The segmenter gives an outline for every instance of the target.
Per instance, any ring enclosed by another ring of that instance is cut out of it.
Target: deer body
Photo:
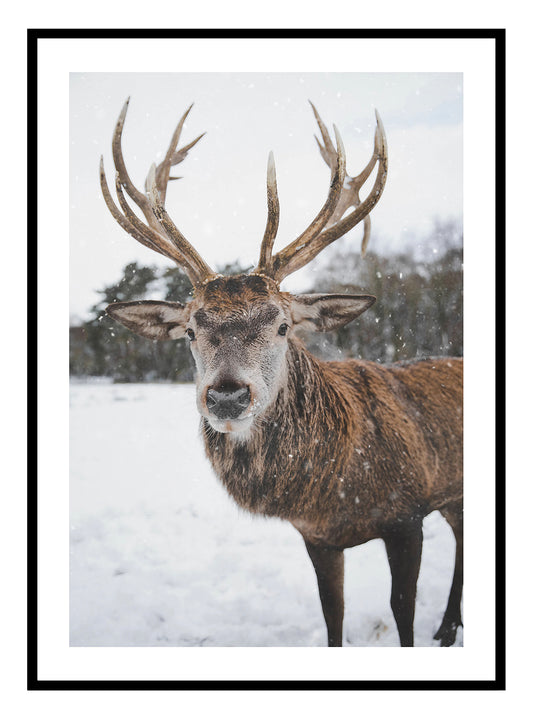
[[[369,215],[385,185],[387,158],[385,136],[379,117],[373,158],[360,175],[347,181],[343,144],[336,129],[337,150],[315,110],[324,145],[318,148],[333,172],[328,199],[307,230],[279,253],[271,255],[279,214],[273,159],[269,159],[267,182],[269,214],[258,267],[251,274],[223,277],[213,272],[176,228],[163,206],[171,165],[179,163],[197,140],[180,151],[175,150],[186,115],[181,120],[163,163],[149,173],[146,196],[136,190],[126,172],[120,144],[127,103],[114,130],[113,151],[117,172],[116,189],[122,214],[112,199],[101,166],[101,183],[106,202],[116,220],[136,239],[184,267],[194,286],[194,297],[186,304],[151,301],[113,303],[106,311],[131,330],[154,340],[188,338],[197,368],[197,402],[206,452],[219,479],[239,506],[251,512],[286,519],[301,533],[316,573],[330,647],[342,645],[344,549],[378,538],[384,539],[392,576],[391,603],[402,646],[413,645],[413,626],[417,581],[421,555],[423,516],[438,509],[452,526],[456,539],[456,565],[446,613],[435,637],[444,645],[453,644],[461,618],[462,570],[462,359],[429,359],[386,366],[364,361],[323,362],[310,354],[297,336],[299,329],[329,331],[345,325],[370,307],[376,299],[367,295],[292,295],[279,289],[280,280],[315,257],[324,247],[364,219],[363,249],[368,241]],[[377,176],[371,194],[361,203],[358,191],[379,160]],[[148,224],[143,224],[128,206],[123,189],[143,212]],[[344,218],[343,214],[352,204],[355,209]]]
[[[458,359],[433,359],[387,367],[365,361],[322,362],[308,353],[298,341],[291,341],[288,378],[272,407],[246,442],[234,440],[230,433],[214,433],[205,418],[201,423],[206,451],[217,475],[238,505],[252,512],[289,520],[306,539],[341,548],[348,548],[382,536],[390,527],[440,508],[462,497],[462,398],[457,388],[462,376],[462,361]]]

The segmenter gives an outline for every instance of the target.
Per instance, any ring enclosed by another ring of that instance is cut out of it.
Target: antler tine
[[[324,147],[321,146],[319,140],[315,137],[322,156],[330,168],[331,167],[328,156],[331,158],[335,156],[336,152],[327,129],[313,103],[309,101],[321,133],[324,144]]]
[[[124,216],[115,204],[108,187],[104,167],[103,157],[100,158],[100,183],[105,202],[113,217],[124,230],[144,246],[174,261],[179,265],[183,267],[192,283],[196,284],[201,280],[198,276],[195,269],[190,264],[186,256],[174,246],[170,244],[167,238],[143,223],[128,205],[125,199],[118,172],[116,173],[115,184],[118,199],[123,210]]]
[[[381,140],[384,132],[379,115],[376,109],[376,116],[377,122],[374,137],[374,151],[372,156],[367,165],[359,175],[355,176],[352,180],[353,187],[358,189],[359,191],[368,178],[373,170],[380,155]]]
[[[101,156],[100,163],[100,184],[105,202],[113,217],[122,228],[139,242],[147,247],[165,255],[167,254],[145,236],[145,229],[141,232],[119,211],[114,202],[108,187],[104,167],[103,156]]]
[[[153,229],[157,231],[157,224],[153,216],[148,198],[136,188],[128,174],[124,160],[122,150],[122,134],[125,120],[130,100],[129,96],[123,106],[115,127],[112,142],[112,152],[115,168],[119,176],[121,184],[134,202],[142,211],[148,223]]]
[[[330,169],[333,170],[336,162],[336,151],[332,142],[328,131],[313,103],[309,101],[311,106],[321,134],[324,145],[322,145],[316,136],[314,136],[318,146],[321,156]],[[346,173],[340,196],[335,209],[328,221],[325,227],[332,225],[342,217],[350,205],[355,204],[359,204],[359,199],[355,200],[350,186],[354,179]]]
[[[149,199],[151,208],[158,222],[162,227],[170,240],[180,253],[186,256],[188,264],[192,268],[199,278],[197,282],[203,282],[206,278],[217,275],[205,262],[198,253],[182,234],[173,222],[167,212],[162,201],[157,187],[156,176],[156,167],[154,163],[150,169],[147,179],[147,184],[149,188]]]
[[[170,242],[166,235],[162,235],[143,223],[129,206],[124,195],[118,174],[117,173],[115,184],[117,196],[125,217],[138,232],[143,235],[145,241],[143,244],[175,261],[178,265],[182,266],[189,272],[195,275],[195,269],[190,263],[187,257],[182,253],[180,249]]]
[[[305,265],[320,253],[326,246],[346,233],[360,222],[364,220],[364,233],[362,243],[363,256],[369,241],[371,224],[368,215],[380,198],[386,183],[388,159],[385,132],[379,114],[376,109],[376,126],[373,155],[369,163],[359,175],[341,184],[336,201],[325,223],[303,243],[300,237],[275,256],[273,263],[273,277],[278,282]],[[335,161],[337,168],[339,151],[335,152],[328,132],[317,111],[311,103],[322,136],[323,146],[316,140],[322,156],[329,167],[333,167],[333,152],[336,156]],[[366,199],[361,203],[359,196],[359,190],[369,176],[379,159],[378,172],[372,189]],[[343,219],[344,213],[352,205],[356,208]],[[334,125],[338,148],[339,146],[339,133]]]
[[[372,172],[378,159],[378,126],[376,126],[374,145],[374,152],[368,164],[359,175],[352,177],[346,174],[345,180],[337,206],[326,226],[326,229],[339,221],[351,206],[358,207],[360,203],[359,191]],[[325,145],[321,145],[319,139],[315,137],[322,158],[331,169],[335,159],[335,151],[327,129],[314,105],[310,102]],[[370,217],[366,216],[364,220],[364,232],[361,247],[361,254],[363,258],[370,238],[371,226]]]
[[[378,170],[372,189],[364,201],[357,206],[351,213],[334,225],[323,231],[317,241],[317,254],[326,246],[348,232],[363,219],[367,220],[362,245],[363,253],[368,243],[370,228],[368,215],[381,197],[386,183],[388,168],[388,154],[386,137],[383,125],[379,113],[375,110],[377,124],[375,136],[375,156],[359,177],[366,173],[370,164],[379,160]]]
[[[334,126],[337,148],[335,165],[333,169],[329,192],[326,201],[320,211],[305,231],[284,249],[275,255],[272,262],[273,277],[277,282],[309,262],[315,254],[311,255],[314,241],[326,225],[337,205],[342,189],[345,177],[346,160],[344,146],[338,129]]]
[[[170,177],[170,173],[171,167],[180,163],[186,158],[188,152],[206,133],[204,132],[187,145],[180,149],[176,150],[185,121],[194,105],[192,103],[181,118],[174,132],[164,159],[156,168],[156,181],[158,190],[163,204],[165,203],[167,187],[169,180],[180,179],[175,177]],[[149,188],[146,180],[145,185],[146,192],[148,195]]]
[[[272,248],[276,237],[279,224],[279,200],[277,192],[276,173],[273,153],[269,153],[267,172],[267,196],[268,216],[266,228],[261,246],[259,264],[255,272],[263,272],[268,275],[272,269]]]
[[[173,160],[172,165],[176,165],[183,161],[186,157],[188,152],[207,132],[203,132],[199,136],[182,148],[176,151],[173,156]],[[170,176],[169,174],[168,181],[171,181],[181,179],[181,176]],[[158,174],[159,170],[161,167],[161,163],[156,169],[156,179],[159,185],[160,179],[159,181]]]
[[[351,199],[348,192],[343,200],[342,196],[339,203],[337,217],[331,219],[331,225],[341,219],[347,209],[352,205],[356,208],[361,204],[359,193],[362,187],[372,172],[379,157],[382,156],[386,157],[387,153],[386,142],[383,125],[377,109],[375,111],[377,121],[374,142],[374,152],[369,162],[362,172],[347,183],[352,191]],[[361,243],[361,255],[364,259],[371,234],[371,220],[370,215],[366,215],[363,220],[364,226],[363,237]],[[341,208],[341,203],[345,206]]]

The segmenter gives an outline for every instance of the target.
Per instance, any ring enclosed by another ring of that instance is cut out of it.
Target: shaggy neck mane
[[[221,480],[230,494],[240,506],[250,511],[289,519],[299,517],[317,517],[328,505],[328,497],[332,492],[337,493],[337,482],[330,481],[341,476],[352,450],[346,439],[353,431],[343,392],[339,392],[329,376],[328,365],[313,357],[298,340],[289,340],[287,384],[280,391],[276,400],[269,410],[259,418],[248,441],[238,443],[228,435],[214,431],[204,418],[202,425],[207,454]],[[313,448],[309,449],[309,436],[316,438]]]

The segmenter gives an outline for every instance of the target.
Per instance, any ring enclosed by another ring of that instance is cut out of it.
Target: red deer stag
[[[436,637],[444,647],[453,644],[461,621],[462,567],[462,359],[430,359],[387,365],[355,360],[324,362],[311,355],[294,333],[298,328],[329,332],[353,320],[376,301],[369,295],[295,295],[279,290],[280,281],[315,258],[322,249],[365,220],[363,251],[369,235],[369,214],[383,193],[387,172],[387,150],[384,130],[378,114],[372,159],[357,177],[346,176],[344,145],[335,127],[336,148],[314,106],[323,144],[317,139],[321,153],[331,170],[330,190],[325,203],[304,233],[279,252],[272,254],[280,216],[273,157],[269,155],[267,175],[268,218],[257,267],[250,273],[224,277],[213,271],[183,236],[164,208],[171,167],[181,161],[199,138],[177,150],[180,134],[189,110],[182,116],[163,161],[148,172],[145,194],[135,188],[126,170],[120,141],[129,102],[125,103],[116,126],[112,143],[119,208],[111,196],[101,162],[101,186],[107,206],[123,229],[144,245],[176,262],[189,275],[195,294],[188,303],[150,301],[118,302],[107,307],[108,314],[137,334],[156,340],[188,338],[196,366],[197,403],[206,453],[217,475],[235,501],[249,512],[288,519],[302,535],[317,576],[329,646],[342,646],[344,550],[379,537],[384,540],[392,576],[391,604],[402,646],[412,646],[416,588],[421,558],[423,517],[438,509],[452,527],[456,540],[455,570],[447,607]],[[377,163],[376,177],[370,194],[361,202],[358,193]],[[124,191],[144,214],[145,223],[131,209]]]

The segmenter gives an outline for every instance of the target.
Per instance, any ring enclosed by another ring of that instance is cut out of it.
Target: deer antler
[[[314,105],[310,103],[321,133],[323,144],[315,137],[322,156],[332,173],[329,193],[325,205],[307,229],[292,243],[272,257],[272,248],[276,232],[268,233],[269,227],[277,228],[279,216],[279,205],[276,212],[277,193],[274,204],[272,196],[275,191],[275,176],[271,177],[267,184],[267,189],[269,208],[269,220],[261,248],[260,261],[254,273],[263,273],[271,277],[278,283],[287,276],[308,263],[328,245],[352,229],[355,225],[364,220],[364,234],[362,244],[363,256],[370,236],[370,219],[368,215],[380,198],[386,182],[388,158],[385,132],[379,115],[376,110],[377,125],[375,133],[374,152],[369,162],[362,172],[356,177],[346,176],[344,150],[338,129],[334,126],[337,148],[335,149],[328,132]],[[359,191],[379,160],[379,167],[373,189],[361,204]],[[351,205],[355,208],[350,214],[343,218],[346,211]],[[269,166],[269,172],[274,175],[273,159]],[[277,216],[272,219],[271,214],[277,212]]]
[[[100,184],[106,204],[112,215],[122,228],[143,245],[171,259],[184,269],[193,285],[199,285],[216,275],[182,234],[169,217],[164,206],[168,181],[175,178],[170,177],[170,168],[184,160],[188,151],[199,141],[203,134],[198,137],[180,150],[176,150],[184,123],[192,104],[179,121],[164,159],[158,166],[152,165],[145,184],[147,194],[141,193],[131,181],[124,162],[121,144],[122,133],[129,102],[129,98],[125,103],[119,116],[113,136],[112,149],[116,173],[115,187],[122,213],[115,204],[108,187],[102,157],[100,163]],[[127,203],[123,189],[143,213],[148,224],[143,223]]]
[[[334,125],[336,148],[314,105],[310,103],[321,133],[323,144],[316,138],[321,155],[331,171],[330,189],[325,203],[311,223],[297,239],[273,256],[272,251],[279,223],[279,205],[273,154],[269,156],[267,175],[268,220],[261,246],[259,263],[253,273],[265,275],[278,283],[287,276],[308,263],[328,245],[343,235],[363,220],[365,229],[362,245],[363,256],[369,239],[370,225],[369,213],[380,198],[385,185],[387,173],[387,147],[384,129],[378,112],[373,155],[364,170],[356,177],[346,176],[345,152],[340,134]],[[100,164],[100,182],[105,201],[112,215],[122,228],[143,245],[171,259],[184,269],[193,284],[198,286],[218,276],[205,262],[172,221],[165,208],[165,202],[168,182],[178,178],[169,176],[171,168],[184,160],[189,150],[200,140],[204,133],[182,148],[177,149],[183,126],[192,106],[188,108],[178,123],[163,161],[158,165],[152,164],[145,183],[145,193],[140,192],[131,181],[124,162],[121,143],[124,124],[129,102],[129,98],[124,105],[117,121],[112,142],[113,157],[116,170],[115,188],[121,211],[115,203],[108,188],[102,157]],[[359,191],[379,160],[379,165],[373,188],[364,201],[360,202]],[[124,190],[143,213],[146,222],[142,222],[126,201]],[[352,205],[355,209],[344,218],[345,213]]]

